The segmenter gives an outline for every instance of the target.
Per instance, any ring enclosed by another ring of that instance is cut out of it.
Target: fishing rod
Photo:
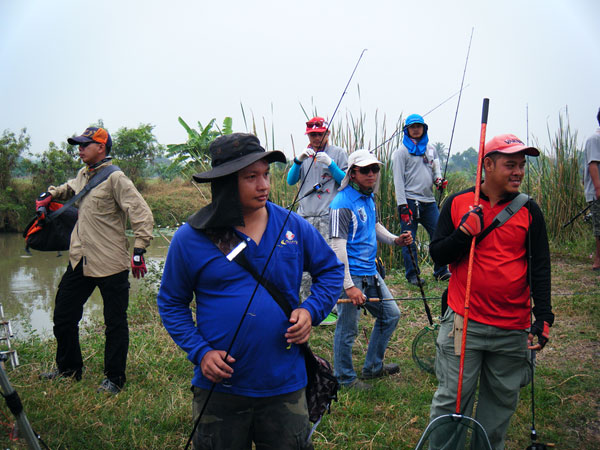
[[[258,280],[242,315],[223,360],[226,361],[231,351],[243,324],[253,300],[264,279],[264,275],[278,244],[274,244],[267,258]],[[329,130],[329,126],[335,116],[351,82],[364,54],[368,49],[363,49],[357,61],[339,100],[336,106],[322,138],[323,140]],[[198,416],[195,422],[191,433],[185,447],[186,450],[189,448],[196,430],[205,411],[217,383],[213,382]],[[293,200],[292,205],[296,202],[301,188],[306,181],[308,174],[314,163],[314,159],[312,159],[306,174],[300,185],[300,187]],[[244,247],[241,245],[246,243],[242,241],[227,257],[231,262],[235,256],[234,253],[242,251]],[[280,228],[278,235],[282,233],[292,212],[290,207],[287,215]]]
[[[298,203],[315,192],[318,195],[329,191],[327,190],[323,191],[323,187],[331,181],[335,179],[331,178],[329,179],[323,183],[317,183],[313,186],[311,190],[307,192],[307,193],[286,207],[286,209],[290,209],[291,208],[297,203]]]
[[[423,297],[396,297],[394,298],[382,298],[384,299],[376,298],[367,298],[365,302],[373,302],[396,301],[415,301],[422,300]],[[352,303],[351,299],[344,298],[342,299],[338,299],[337,304],[345,303]],[[439,295],[434,297],[425,297],[425,299],[440,299]]]
[[[446,103],[457,95],[458,95],[465,89],[471,85],[467,84],[464,88],[456,92],[432,109],[426,113],[421,116],[424,117],[433,112],[444,104]],[[376,150],[392,140],[402,131],[402,126],[398,127],[390,137],[369,151],[371,154]]]
[[[590,209],[592,205],[590,204],[580,211],[572,218],[566,223],[561,227],[564,228],[565,228],[571,224],[580,216]]]
[[[472,40],[474,29],[474,27],[472,27],[467,54],[464,67],[461,83],[461,87],[460,92],[457,103],[453,125],[452,129],[446,162],[444,170],[442,177],[444,179],[446,178],[447,170],[452,146],[454,133],[461,100],[464,81],[466,73]],[[439,191],[438,205],[440,204],[443,196],[443,186]]]

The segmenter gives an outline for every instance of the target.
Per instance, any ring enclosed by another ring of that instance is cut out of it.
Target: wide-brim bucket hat
[[[220,136],[211,143],[209,148],[212,169],[204,172],[198,173],[193,175],[193,179],[198,182],[209,182],[212,180],[232,174],[250,165],[259,160],[264,159],[269,163],[276,162],[286,163],[286,158],[283,152],[277,150],[273,151],[267,151],[261,146],[258,138],[252,134],[246,133],[235,133],[228,135]]]

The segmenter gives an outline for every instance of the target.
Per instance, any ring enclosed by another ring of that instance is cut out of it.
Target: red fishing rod
[[[473,236],[471,243],[469,255],[464,306],[464,320],[462,333],[461,348],[458,382],[456,408],[456,414],[460,414],[461,399],[464,369],[464,363],[467,334],[472,273],[476,240],[476,236]],[[478,206],[480,198],[482,166],[485,144],[485,139],[488,116],[489,104],[489,99],[484,98],[482,116],[478,159],[473,206]]]

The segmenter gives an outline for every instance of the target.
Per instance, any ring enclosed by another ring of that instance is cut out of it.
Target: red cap
[[[503,134],[505,135],[500,135],[493,138],[485,144],[484,152],[484,156],[494,153],[513,154],[523,152],[527,155],[532,156],[539,156],[539,150],[533,147],[530,147],[524,144],[519,138],[512,134]]]
[[[321,133],[326,132],[328,128],[328,124],[323,117],[314,117],[307,122],[306,123],[306,130],[305,134],[312,133]]]

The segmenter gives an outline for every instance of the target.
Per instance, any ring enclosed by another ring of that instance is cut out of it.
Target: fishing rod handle
[[[488,98],[484,98],[483,100],[482,119],[482,124],[487,124],[488,119],[489,105],[489,100]]]

